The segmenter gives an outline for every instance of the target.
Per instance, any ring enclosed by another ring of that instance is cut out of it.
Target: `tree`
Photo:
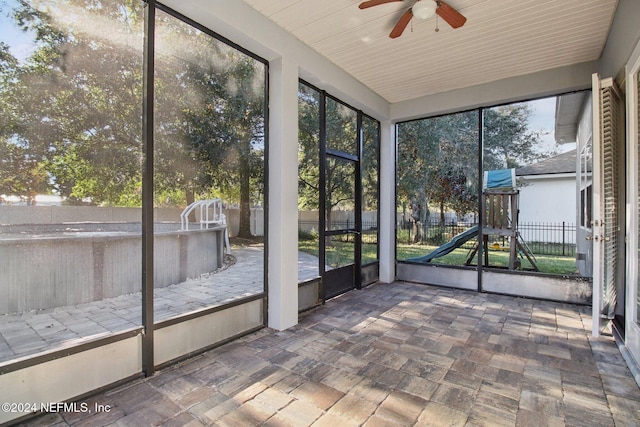
[[[414,223],[426,221],[431,206],[439,211],[440,223],[444,223],[445,211],[453,211],[460,215],[477,212],[477,195],[480,182],[477,169],[478,143],[477,110],[403,123],[399,126],[398,145],[398,197],[404,211],[408,203],[412,208],[412,216]],[[512,105],[484,110],[484,166],[486,170],[518,167],[551,155],[539,150],[541,132],[529,130],[529,120],[532,112],[526,103]],[[419,230],[415,229],[415,236],[418,237]]]
[[[172,188],[183,189],[188,205],[197,197],[222,196],[226,202],[238,202],[240,207],[240,220],[239,237],[250,237],[250,211],[252,204],[258,204],[263,196],[264,166],[264,67],[261,63],[176,19],[167,15],[161,15],[158,28],[159,34],[156,86],[157,98],[156,154],[157,162],[156,186],[158,195],[171,193]]]
[[[320,109],[319,105],[320,99],[320,94],[313,89],[303,84],[299,84],[298,97],[298,209],[319,209],[319,167],[320,121],[319,117]]]
[[[355,186],[356,170],[353,162],[337,157],[328,156],[325,160],[325,215],[327,227],[334,228],[333,219],[333,212],[337,209],[348,211],[355,209]],[[357,115],[356,111],[330,98],[326,97],[326,152],[334,151],[357,156]]]
[[[49,2],[20,0],[12,18],[31,40],[34,52],[24,63],[7,61],[3,51],[1,71],[4,84],[0,95],[15,114],[10,118],[0,116],[4,123],[13,120],[11,126],[3,126],[2,141],[22,148],[32,163],[47,174],[46,185],[74,204],[88,200],[95,205],[139,206],[141,201],[142,131],[141,115],[142,87],[143,3],[136,0],[107,1],[75,0]],[[179,20],[158,10],[157,27],[155,138],[155,203],[162,206],[184,206],[198,197],[224,196],[226,202],[238,202],[241,210],[240,236],[250,236],[250,208],[253,200],[260,202],[264,192],[264,66],[246,55]],[[20,157],[14,146],[11,159]]]
[[[22,141],[16,137],[16,133],[19,128],[19,114],[15,108],[1,108],[0,113],[0,194],[22,196],[28,204],[34,203],[36,194],[40,192],[46,192],[48,188],[47,181],[47,175],[40,157],[32,154]],[[0,98],[6,106],[16,103],[14,88],[19,75],[19,60],[11,54],[9,45],[0,41]]]
[[[27,203],[31,204],[31,198],[46,179],[42,174],[42,169],[37,161],[30,157],[26,149],[13,138],[17,123],[14,109],[2,108],[0,112],[0,194],[24,196],[27,198]],[[10,53],[8,44],[0,42],[0,99],[4,100],[7,106],[11,95],[10,88],[17,72],[18,60]]]
[[[320,106],[320,96],[316,91],[304,85],[299,85],[299,166],[299,208],[318,209],[320,201],[319,196],[320,191],[319,182]],[[355,169],[352,162],[329,156],[325,162],[325,219],[330,228],[332,223],[332,212],[337,209],[352,210],[355,206]],[[356,111],[332,99],[327,97],[325,101],[326,109],[326,140],[327,150],[332,150],[353,155],[357,155],[357,115]]]
[[[542,135],[542,131],[529,129],[529,123],[532,113],[532,109],[528,103],[517,103],[484,110],[485,129],[484,134],[485,143],[484,160],[485,170],[516,168],[530,164],[555,154],[555,152],[544,152],[539,149]]]
[[[362,209],[368,211],[376,211],[378,208],[378,191],[379,148],[379,124],[374,120],[365,116],[363,119],[362,131],[363,137],[363,144],[361,156],[362,168],[362,174],[361,179],[363,192]]]
[[[403,212],[410,205],[414,242],[421,239],[421,224],[426,224],[430,216],[431,208],[438,210],[440,223],[444,223],[446,210],[453,210],[463,215],[473,209],[477,199],[475,193],[477,178],[477,116],[469,112],[409,122],[401,124],[399,128],[398,167],[398,197],[403,206]]]
[[[413,226],[414,241],[421,240],[421,230],[418,224],[428,218],[428,210],[426,188],[425,184],[429,165],[433,162],[429,161],[431,153],[436,152],[435,138],[430,137],[432,131],[432,123],[426,120],[420,120],[400,124],[398,128],[398,142],[397,197],[401,204],[403,215],[409,207],[411,214],[410,222]]]
[[[34,203],[36,194],[46,192],[48,188],[47,181],[47,174],[42,163],[36,159],[32,158],[25,148],[7,139],[4,139],[0,141],[0,194],[13,195],[24,197],[27,204],[30,205]]]
[[[21,0],[13,15],[18,26],[24,30],[26,35],[33,35],[34,53],[18,67],[10,88],[10,103],[16,112],[16,124],[11,139],[18,142],[29,154],[30,158],[42,162],[49,176],[48,185],[72,203],[88,197],[93,203],[128,204],[129,194],[140,182],[141,148],[140,106],[141,100],[141,8],[138,2],[96,4],[88,1],[48,2],[29,2]],[[104,25],[106,21],[115,28],[120,36],[115,42],[99,31],[114,30],[95,25],[96,20]],[[139,204],[139,194],[132,204]],[[136,46],[133,42],[136,38],[140,43]]]

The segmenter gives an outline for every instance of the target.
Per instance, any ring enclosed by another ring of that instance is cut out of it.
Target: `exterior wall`
[[[263,325],[263,320],[264,299],[255,300],[183,321],[166,325],[160,324],[154,329],[154,364],[158,366],[168,363],[207,347],[214,343],[219,343],[247,332],[259,328]]]
[[[379,237],[378,247],[379,249],[379,280],[384,283],[392,283],[396,276],[395,248],[396,196],[396,138],[395,127],[388,121],[381,121],[380,167],[380,204],[379,202],[380,222],[378,231]]]
[[[312,281],[303,283],[298,286],[298,308],[299,312],[305,311],[317,306],[322,303],[321,292],[321,280],[317,279]]]
[[[140,332],[131,337],[53,359],[20,369],[0,374],[0,401],[12,403],[53,403],[66,401],[139,374],[142,368],[141,361],[142,334]],[[11,421],[27,414],[23,412],[0,411],[0,425],[11,424]]]
[[[476,268],[468,268],[410,263],[398,263],[397,268],[397,278],[401,280],[418,283],[430,284],[439,286],[463,289],[472,290],[477,290],[477,283],[478,273]]]
[[[561,174],[563,175],[521,176],[527,185],[520,188],[519,207],[520,207],[519,222],[545,223],[560,223],[564,222],[574,224],[576,220],[576,201],[575,197],[576,181],[575,174]]]
[[[486,269],[482,272],[483,291],[571,303],[584,304],[591,304],[592,290],[591,282],[582,278],[574,277],[556,277],[542,274],[530,273],[497,271]],[[476,269],[468,268],[442,267],[444,266],[405,263],[398,263],[398,279],[417,283],[421,283],[461,289],[477,290],[477,281],[478,273]]]
[[[540,299],[588,305],[591,304],[592,292],[592,285],[590,280],[576,277],[553,277],[533,273],[529,274],[487,270],[483,270],[483,290],[487,292],[492,292],[517,296],[530,297]]]

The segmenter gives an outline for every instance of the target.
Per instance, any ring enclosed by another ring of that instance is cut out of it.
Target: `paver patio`
[[[340,296],[304,316],[296,327],[280,332],[267,328],[163,370],[150,378],[140,379],[85,400],[88,404],[110,405],[110,412],[47,414],[30,421],[28,425],[201,426],[414,426],[640,426],[640,391],[611,336],[596,338],[590,336],[590,308],[565,304],[404,283],[378,284]]]

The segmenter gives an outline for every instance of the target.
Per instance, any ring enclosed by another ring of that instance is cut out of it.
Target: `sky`
[[[544,133],[541,148],[544,152],[554,149],[560,153],[566,152],[575,148],[575,143],[556,145],[554,137],[555,119],[556,97],[550,97],[528,102],[533,112],[529,126],[531,130],[542,130]]]
[[[11,53],[21,62],[28,58],[33,51],[35,46],[32,42],[32,37],[24,32],[16,26],[14,21],[10,17],[10,15],[17,4],[15,0],[0,0],[0,41],[1,41],[9,45]]]

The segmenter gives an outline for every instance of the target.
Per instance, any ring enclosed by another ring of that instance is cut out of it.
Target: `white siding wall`
[[[520,210],[520,214],[519,219],[520,223],[560,223],[564,222],[568,223],[575,224],[576,220],[576,200],[575,195],[576,187],[575,174],[563,174],[559,176],[548,175],[521,177],[518,178],[524,178],[529,185],[520,188],[520,198],[519,202]]]

